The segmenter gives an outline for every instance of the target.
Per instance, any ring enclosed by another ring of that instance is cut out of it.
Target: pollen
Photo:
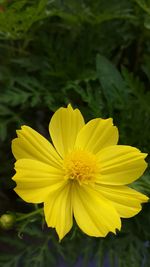
[[[90,182],[94,182],[98,171],[98,166],[96,158],[96,156],[86,151],[78,150],[76,150],[67,155],[67,156],[64,160],[65,179],[69,179],[76,180],[81,184],[83,183],[87,184]]]

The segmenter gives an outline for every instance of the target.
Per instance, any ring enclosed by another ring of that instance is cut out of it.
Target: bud
[[[0,227],[5,230],[8,230],[12,228],[16,220],[15,216],[12,214],[3,214],[0,218]]]

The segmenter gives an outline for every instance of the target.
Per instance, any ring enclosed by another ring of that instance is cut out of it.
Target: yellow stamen
[[[77,180],[80,184],[85,183],[94,182],[96,177],[96,173],[98,172],[98,167],[97,163],[96,156],[86,151],[78,150],[76,150],[67,155],[67,156],[64,160],[65,178],[68,179]]]

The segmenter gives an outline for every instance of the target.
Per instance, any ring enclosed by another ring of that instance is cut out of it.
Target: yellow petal
[[[74,145],[78,148],[85,149],[91,152],[96,153],[98,152],[105,147],[113,145],[116,145],[118,141],[118,131],[116,127],[114,126],[111,118],[109,119],[102,119],[98,118],[90,121],[82,128],[77,137],[76,144]]]
[[[141,203],[147,202],[148,201],[148,197],[143,194],[136,191],[126,186],[113,186],[101,185],[97,185],[96,187],[103,196],[108,199],[115,208],[117,211],[120,217],[127,218],[131,217],[139,213],[142,208]]]
[[[15,165],[16,173],[13,178],[17,185],[15,189],[14,189],[17,194],[24,200],[27,202],[36,203],[40,203],[44,201],[47,196],[51,191],[56,190],[62,186],[66,183],[63,178],[64,175],[62,170],[60,169],[55,168],[47,164],[31,159],[21,159],[17,161]]]
[[[60,189],[54,192],[51,192],[44,203],[44,211],[47,224],[50,227],[55,227],[58,234],[60,240],[69,232],[71,228],[73,223],[72,214],[71,192],[71,184],[69,183]]]
[[[71,106],[69,104],[67,108],[61,108],[56,111],[53,116],[50,122],[49,129],[52,140],[55,147],[59,154],[63,157],[65,156],[67,152],[71,151],[73,149],[76,138],[79,131],[83,126],[84,124],[84,120],[79,110],[77,109],[73,110]]]
[[[15,138],[12,142],[12,151],[16,159],[20,159],[25,158],[33,159],[41,161],[51,165],[55,167],[59,167],[60,166],[62,161],[60,157],[54,148],[50,143],[50,142],[37,132],[31,128],[27,126],[22,126],[22,129],[17,131],[18,138]]]
[[[113,185],[123,185],[128,184],[139,178],[143,173],[145,170],[147,166],[147,164],[144,159],[147,155],[147,154],[139,152],[141,151],[131,146],[116,145],[118,146],[111,146],[104,149],[100,151],[97,155],[97,156],[99,160],[100,169],[100,173],[97,177],[97,182],[99,183]]]
[[[93,188],[88,187],[90,186],[81,186],[76,183],[73,188],[72,193],[72,199],[74,216],[77,223],[83,232],[91,236],[102,237],[106,236],[108,232],[114,232],[115,234],[116,228],[120,230],[121,224],[121,222],[118,214],[113,206],[110,202],[106,199],[97,191]]]

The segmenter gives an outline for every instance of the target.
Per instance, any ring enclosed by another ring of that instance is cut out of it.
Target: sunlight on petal
[[[37,132],[30,127],[26,126],[22,126],[22,129],[17,131],[18,138],[15,138],[12,142],[12,151],[16,159],[19,159],[26,158],[38,160],[45,163],[49,164],[54,167],[60,167],[62,162],[61,158],[60,157],[50,142]]]
[[[73,197],[73,210],[75,219],[78,225],[81,229],[82,231],[91,236],[103,237],[107,235],[109,231],[115,233],[116,229],[120,229],[121,227],[121,222],[118,214],[113,206],[108,202],[106,198],[105,198],[97,191],[95,189],[88,186],[81,186],[76,183],[77,184],[74,184],[72,193]]]
[[[145,195],[134,190],[126,186],[113,186],[101,185],[97,185],[96,188],[106,199],[108,199],[115,208],[117,211],[120,217],[127,218],[131,217],[139,213],[142,208],[141,204],[148,201],[149,198],[145,196]]]
[[[84,120],[82,116],[82,115],[78,109],[73,109],[69,104],[67,108],[61,108],[56,111],[52,117],[49,127],[50,134],[54,145],[59,154],[63,157],[70,151],[73,149],[76,139],[77,135],[79,131],[84,125]]]
[[[71,184],[69,183],[65,185],[65,186],[58,190],[50,193],[45,201],[44,206],[44,211],[47,224],[50,227],[55,227],[58,234],[60,240],[69,232],[72,226],[73,222],[71,198]]]
[[[16,173],[13,178],[17,185],[15,189],[14,189],[19,196],[24,200],[27,202],[38,203],[40,203],[44,201],[49,193],[56,190],[66,183],[64,179],[63,178],[63,171],[59,169],[57,169],[49,165],[35,160],[29,159],[21,159],[16,162],[15,167]]]
[[[144,172],[147,166],[147,164],[144,159],[148,155],[144,153],[139,152],[141,151],[131,146],[124,146],[118,145],[116,146],[111,146],[100,151],[97,155],[99,162],[100,168],[100,172],[97,177],[97,182],[104,184],[117,185],[121,185],[128,184],[134,181],[140,177]]]
[[[97,118],[88,122],[80,131],[77,137],[77,139],[75,145],[78,148],[86,149],[87,150],[94,153],[97,153],[102,149],[108,146],[112,145],[116,145],[118,141],[118,131],[117,127],[113,126],[113,123],[111,118],[109,119],[103,119]]]

